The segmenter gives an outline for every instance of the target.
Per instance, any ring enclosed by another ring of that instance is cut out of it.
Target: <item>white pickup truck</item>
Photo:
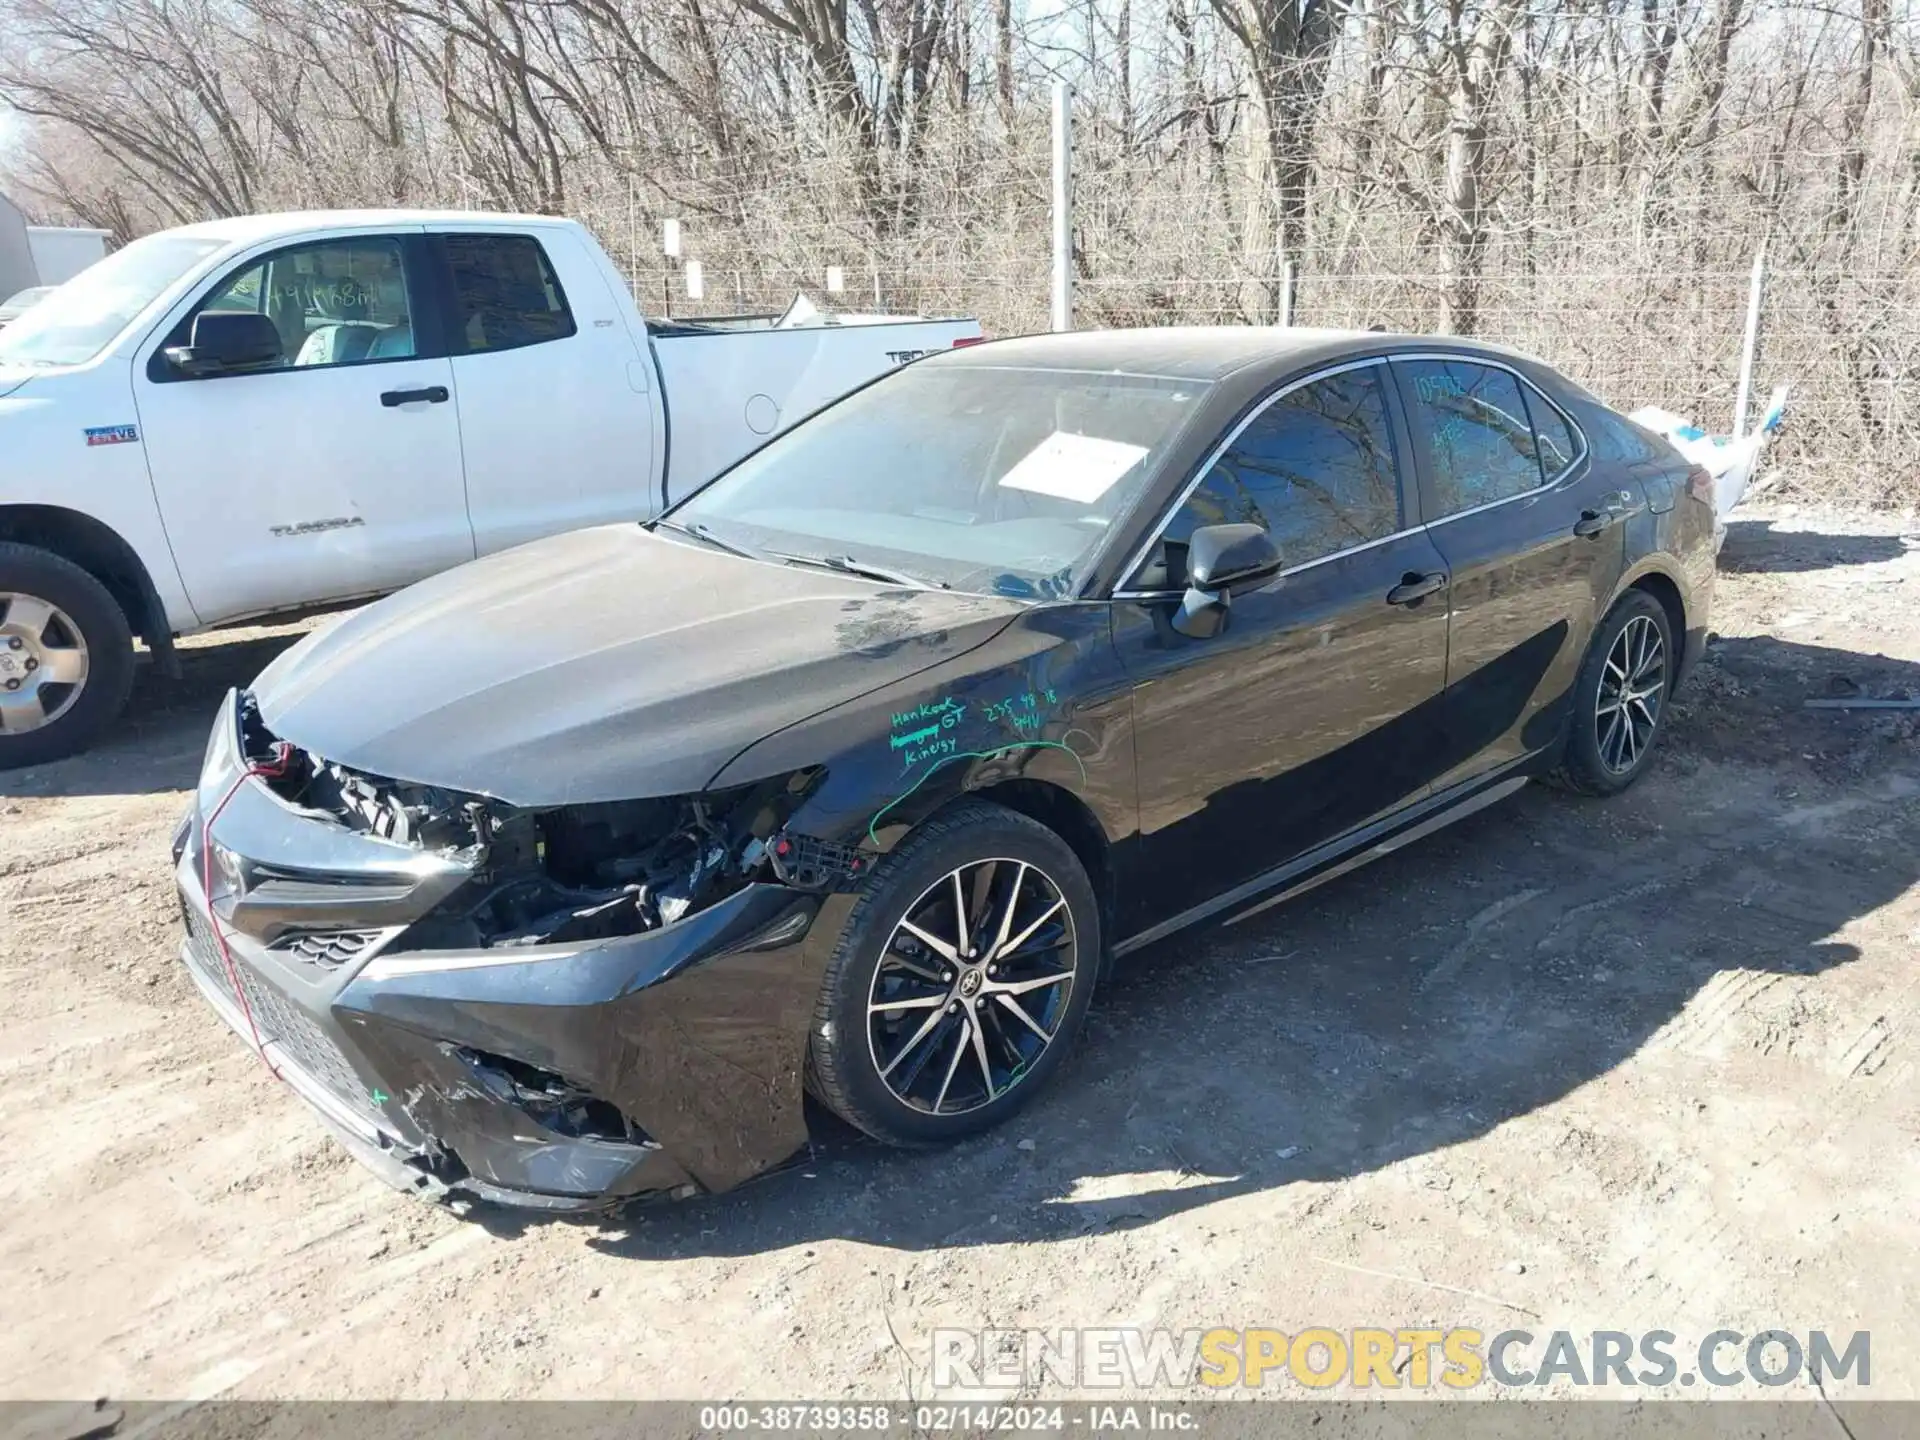
[[[801,417],[899,364],[979,337],[977,323],[957,319],[647,324],[610,259],[579,223],[544,217],[378,211],[243,217],[176,229],[137,240],[68,283],[0,333],[0,770],[45,761],[84,747],[126,703],[136,634],[171,669],[173,636],[245,619],[376,595],[488,553],[554,532],[653,514]]]

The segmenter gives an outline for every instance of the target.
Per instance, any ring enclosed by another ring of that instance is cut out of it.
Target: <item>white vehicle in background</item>
[[[28,226],[25,230],[39,285],[56,286],[78,275],[105,257],[111,232],[105,229],[72,227]]]
[[[136,634],[170,668],[173,636],[231,622],[377,595],[494,551],[576,527],[648,517],[810,412],[906,361],[979,338],[975,321],[906,319],[776,324],[766,320],[647,325],[614,264],[579,223],[543,217],[380,211],[243,217],[166,231],[134,242],[61,287],[0,332],[0,770],[48,760],[84,747],[126,703]]]

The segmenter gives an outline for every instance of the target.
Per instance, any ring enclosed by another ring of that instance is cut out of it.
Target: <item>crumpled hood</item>
[[[253,692],[269,730],[306,750],[365,773],[536,806],[638,798],[700,790],[743,748],[789,725],[969,651],[1001,631],[1022,606],[994,597],[896,589],[827,572],[748,560],[655,536],[636,525],[616,525],[546,539],[458,568],[367,607],[283,653],[258,679]]]

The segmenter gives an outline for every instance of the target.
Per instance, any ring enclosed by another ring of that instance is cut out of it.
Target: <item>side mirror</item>
[[[1228,524],[1197,528],[1189,538],[1188,569],[1189,585],[1204,590],[1237,590],[1272,577],[1281,567],[1282,559],[1268,531],[1254,524]]]
[[[1227,628],[1232,594],[1268,580],[1282,568],[1282,558],[1269,533],[1255,524],[1233,524],[1201,527],[1193,532],[1189,541],[1187,568],[1190,583],[1171,622],[1174,631],[1195,639],[1211,638]]]
[[[206,312],[194,317],[190,345],[170,347],[164,352],[170,365],[185,375],[198,377],[276,364],[282,360],[282,340],[272,321],[264,314]]]

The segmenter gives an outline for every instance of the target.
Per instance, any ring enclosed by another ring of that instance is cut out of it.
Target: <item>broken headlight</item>
[[[767,844],[815,787],[820,772],[811,770],[725,791],[538,810],[486,809],[478,816],[479,840],[474,877],[408,935],[405,948],[486,948],[587,942],[653,930],[713,903],[764,873],[774,875]]]

